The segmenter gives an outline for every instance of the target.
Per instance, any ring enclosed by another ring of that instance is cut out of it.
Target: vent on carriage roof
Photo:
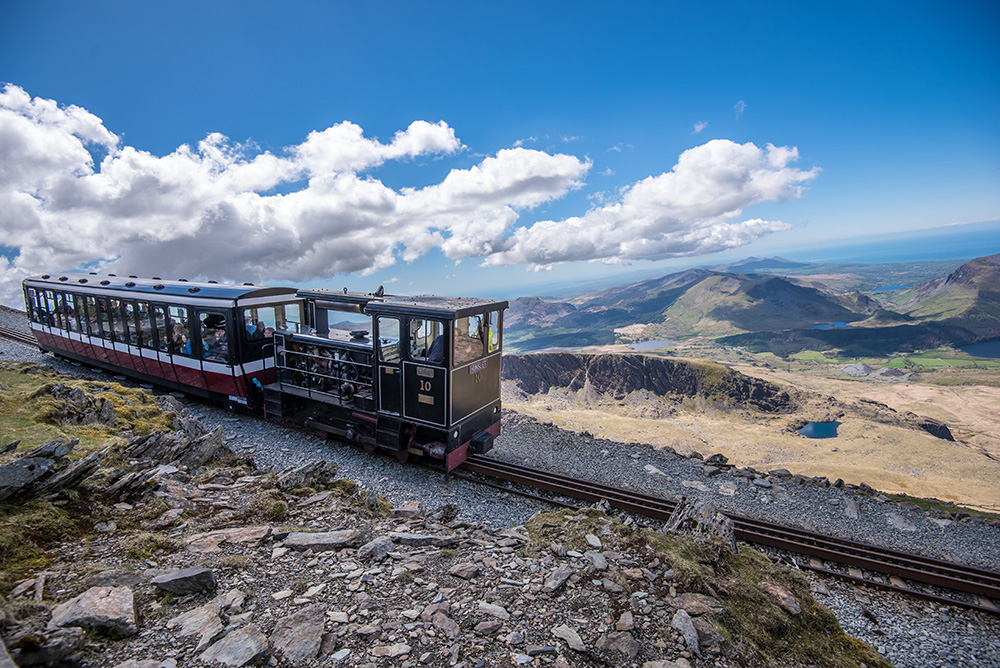
[[[90,275],[97,275],[97,272],[89,272]]]
[[[178,278],[177,281],[182,282],[188,282],[188,279],[184,278]]]
[[[88,281],[88,279],[84,278],[80,278],[79,280],[78,278],[78,283],[82,283],[81,284],[89,282]]]
[[[108,285],[111,283],[110,281],[105,279],[100,282],[102,286],[103,285]]]
[[[162,284],[157,284],[152,287],[156,290],[160,290],[164,289],[164,285]]]
[[[130,275],[127,277],[132,278],[137,278],[137,276],[135,275]]]
[[[62,282],[64,282],[68,280],[68,277],[64,276],[63,276],[58,279],[58,280]]]
[[[41,278],[46,280],[50,278],[52,276],[48,274],[43,274],[41,277]]]
[[[108,276],[112,277],[116,277],[117,275],[114,273],[109,273]]]
[[[243,285],[246,286],[252,286],[255,284],[248,282],[244,282]]]
[[[130,288],[135,287],[136,284],[134,282],[130,281],[126,283],[125,282],[125,287],[126,287]]]
[[[162,280],[161,277],[157,277],[156,276],[152,277],[152,280]]]
[[[214,280],[208,280],[210,281],[206,281],[210,284],[218,284],[218,281]]]
[[[196,293],[200,291],[200,288],[196,286],[193,286],[188,288],[189,293]]]

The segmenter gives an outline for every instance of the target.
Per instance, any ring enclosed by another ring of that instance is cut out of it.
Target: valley
[[[971,356],[961,348],[970,343],[994,340],[1000,330],[1000,255],[967,262],[932,262],[909,266],[828,267],[754,258],[741,264],[757,273],[746,275],[713,270],[693,270],[554,303],[512,304],[514,348],[593,354],[645,355],[674,361],[705,360],[719,363],[747,378],[775,384],[793,399],[782,414],[720,403],[702,393],[686,397],[666,396],[650,387],[628,392],[579,381],[527,391],[506,381],[504,405],[557,426],[622,442],[642,442],[688,454],[724,454],[734,464],[764,470],[787,469],[794,473],[871,486],[887,494],[936,499],[996,513],[1000,500],[1000,359]],[[828,419],[843,421],[836,439],[807,439],[788,427],[799,422]],[[938,437],[913,426],[923,418],[945,425],[953,440]],[[520,307],[543,315],[534,318],[519,314]],[[641,341],[663,339],[644,347]],[[812,329],[837,322],[831,329]]]

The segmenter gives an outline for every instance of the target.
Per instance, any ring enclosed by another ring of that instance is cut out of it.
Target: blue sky
[[[0,84],[8,84],[0,125],[0,205],[0,245],[21,250],[0,277],[5,294],[25,274],[95,263],[110,270],[256,280],[276,275],[286,282],[370,290],[381,281],[392,290],[482,294],[543,281],[565,281],[639,269],[668,272],[678,265],[781,252],[830,240],[995,219],[1000,213],[1000,6],[993,2],[804,3],[800,2],[485,3],[397,2],[36,3],[0,1]]]

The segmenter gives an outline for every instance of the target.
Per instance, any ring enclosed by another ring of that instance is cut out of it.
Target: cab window
[[[486,340],[487,350],[487,354],[491,354],[500,350],[501,346],[500,315],[500,311],[492,311],[486,314],[487,322]]]
[[[377,319],[378,340],[377,340],[379,360],[385,362],[398,362],[400,358],[399,342],[400,328],[400,323],[399,319],[393,317],[379,316]]]
[[[482,315],[476,315],[456,319],[454,330],[454,366],[458,366],[481,358],[484,354],[484,324]]]
[[[442,321],[413,318],[409,322],[409,356],[411,360],[427,362],[433,364],[444,364],[446,357],[444,333],[447,329]]]

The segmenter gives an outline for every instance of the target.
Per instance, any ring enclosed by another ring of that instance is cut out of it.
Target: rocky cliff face
[[[552,387],[578,391],[588,386],[597,392],[620,399],[632,392],[644,390],[666,397],[701,397],[717,405],[738,408],[748,408],[769,413],[786,413],[796,409],[797,403],[788,393],[776,385],[747,376],[717,364],[638,355],[551,353],[504,356],[502,378],[513,382],[528,394],[547,393]]]

